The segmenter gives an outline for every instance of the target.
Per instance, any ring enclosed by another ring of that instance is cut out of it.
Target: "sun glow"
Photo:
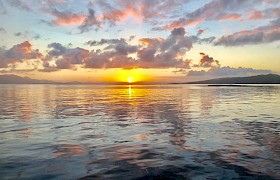
[[[148,75],[147,75],[140,69],[129,69],[131,70],[118,69],[113,73],[106,77],[106,81],[115,82],[120,82],[132,84],[132,83],[145,82],[149,82],[153,80],[152,76]]]
[[[131,76],[130,75],[127,79],[128,84],[129,83],[133,83],[133,79],[135,79]]]

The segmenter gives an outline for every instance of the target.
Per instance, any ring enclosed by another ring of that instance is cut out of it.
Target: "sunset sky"
[[[104,82],[128,82],[143,81],[166,82],[181,82],[227,76],[243,76],[272,73],[280,73],[280,0],[133,0],[4,0],[0,0],[0,74],[15,74],[36,79],[45,79],[59,81]]]

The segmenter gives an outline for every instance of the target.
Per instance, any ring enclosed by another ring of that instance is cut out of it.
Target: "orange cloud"
[[[262,19],[264,17],[261,11],[254,11],[253,13],[249,14],[248,15],[248,19],[251,20]]]
[[[83,20],[84,22],[85,16],[86,15],[80,14],[71,14],[68,16],[57,16],[55,20],[54,21],[55,24],[58,25],[78,25],[82,24]]]
[[[220,20],[230,20],[234,21],[235,20],[239,20],[241,17],[241,15],[236,13],[231,13],[233,14],[227,14],[223,16],[220,17]]]
[[[48,13],[55,17],[55,18],[52,22],[53,24],[58,25],[64,26],[73,25],[81,25],[84,21],[86,19],[86,15],[85,15],[82,13],[74,13],[67,11],[60,11],[55,8],[54,8],[50,10],[46,10]]]
[[[246,14],[246,15],[248,18],[248,20],[254,20],[263,19],[272,18],[276,17],[276,18],[280,16],[280,9],[278,8],[269,8],[267,9],[266,9],[262,11],[254,11],[250,13]]]
[[[139,43],[143,45],[155,45],[159,43],[164,41],[164,39],[162,38],[156,38],[150,39],[152,38],[141,38],[143,39],[139,39]]]
[[[31,52],[32,46],[30,42],[28,41],[26,41],[16,46],[16,48],[17,50],[23,52],[21,53],[27,54]]]
[[[101,17],[102,20],[106,20],[113,24],[119,21],[124,21],[130,18],[130,17],[134,18],[138,23],[142,22],[142,17],[141,13],[137,8],[132,5],[127,3],[128,4],[123,4],[123,9],[111,9],[106,12],[105,12],[101,15],[102,19]]]
[[[28,41],[24,41],[23,43],[15,45],[11,48],[7,50],[2,48],[0,48],[0,68],[6,68],[10,65],[20,62],[23,62],[23,60],[34,59],[41,58],[43,55],[37,50],[32,49],[32,44]]]

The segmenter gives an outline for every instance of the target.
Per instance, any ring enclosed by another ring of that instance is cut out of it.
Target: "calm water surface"
[[[105,86],[83,85],[0,85],[0,179],[138,179],[144,178],[205,179],[280,179],[280,86],[250,87],[210,87],[203,85],[148,85],[144,86],[136,85]]]

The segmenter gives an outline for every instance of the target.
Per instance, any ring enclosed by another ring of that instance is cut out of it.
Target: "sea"
[[[178,84],[144,85],[83,85],[35,84],[33,85],[0,85],[0,179],[169,179],[192,179],[196,180],[209,179],[280,179],[280,85],[217,86]]]

